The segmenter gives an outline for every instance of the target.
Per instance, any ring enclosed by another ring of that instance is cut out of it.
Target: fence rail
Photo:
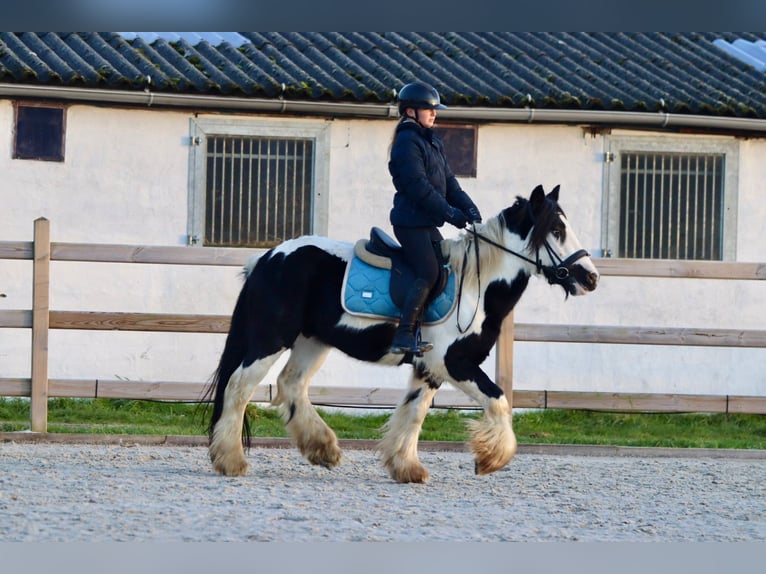
[[[50,224],[45,218],[35,220],[35,236],[32,242],[0,242],[0,259],[33,260],[33,308],[29,310],[0,310],[0,328],[32,329],[32,365],[30,378],[0,378],[0,396],[25,396],[31,398],[31,426],[33,431],[44,432],[47,428],[47,397],[120,398],[197,401],[202,399],[204,382],[154,382],[86,379],[48,379],[48,334],[51,329],[109,330],[162,332],[223,333],[228,331],[229,317],[220,315],[63,311],[49,310],[50,261],[133,263],[168,265],[242,266],[252,254],[263,252],[258,249],[224,248],[200,248],[177,246],[141,246],[50,242]],[[755,330],[537,324],[514,323],[512,315],[505,322],[497,346],[496,379],[516,408],[555,408],[634,411],[766,413],[766,397],[754,396],[599,393],[552,391],[514,391],[512,387],[513,341],[562,342],[568,343],[736,347],[766,348],[766,330]],[[766,263],[610,259],[595,260],[602,275],[620,276],[741,280],[766,280]],[[399,389],[327,387],[310,387],[310,398],[315,404],[390,407],[395,406],[403,394]],[[443,388],[435,397],[433,406],[467,408],[476,406],[460,392]],[[270,401],[274,388],[266,384],[257,386],[253,401]]]

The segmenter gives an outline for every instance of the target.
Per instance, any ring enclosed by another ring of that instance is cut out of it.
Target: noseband
[[[557,261],[556,266],[547,266],[542,264],[539,258],[539,249],[538,252],[538,258],[535,263],[538,273],[542,272],[550,284],[558,284],[563,286],[564,282],[569,278],[573,265],[580,259],[584,257],[588,257],[589,253],[584,249],[577,250],[565,259],[563,260],[554,252],[547,239],[544,246],[548,254],[552,261]]]

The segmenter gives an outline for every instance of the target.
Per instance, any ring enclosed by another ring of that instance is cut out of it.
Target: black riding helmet
[[[446,109],[446,106],[440,103],[440,98],[437,90],[428,84],[423,82],[414,82],[405,85],[400,91],[398,95],[398,107],[400,115],[404,115],[405,108],[422,109]]]

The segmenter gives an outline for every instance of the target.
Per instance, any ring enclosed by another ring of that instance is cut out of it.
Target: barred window
[[[191,133],[193,170],[190,189],[189,243],[221,247],[269,247],[302,235],[326,232],[326,206],[328,131],[326,123],[317,123],[254,121],[215,118],[193,120]]]
[[[312,232],[312,186],[314,157],[312,140],[262,137],[209,136],[207,140],[207,165],[205,235],[207,245],[222,246],[245,246],[266,247]]]
[[[720,154],[653,154],[625,152],[621,154],[620,225],[619,256],[633,258],[722,260],[722,232],[724,155]]]
[[[736,231],[736,168],[736,145],[719,146],[709,143],[699,146],[686,142],[681,145],[666,140],[665,146],[649,145],[637,146],[651,149],[637,149],[629,142],[608,158],[614,165],[610,185],[613,190],[609,195],[610,212],[608,216],[608,253],[617,257],[651,259],[715,260],[734,259],[734,238]]]

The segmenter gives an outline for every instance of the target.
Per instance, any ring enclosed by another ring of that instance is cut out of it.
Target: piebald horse
[[[246,474],[248,466],[243,446],[249,446],[250,432],[244,412],[256,388],[283,352],[291,352],[277,379],[277,393],[272,403],[279,406],[291,440],[308,462],[330,468],[340,465],[342,455],[335,433],[318,415],[307,394],[310,379],[333,347],[356,359],[389,366],[413,365],[406,394],[385,425],[378,447],[382,462],[393,480],[404,483],[424,483],[430,475],[417,456],[419,432],[436,391],[447,380],[483,407],[483,418],[470,422],[470,445],[477,475],[491,473],[505,466],[515,454],[517,443],[512,427],[512,412],[502,390],[479,368],[498,339],[502,322],[522,296],[532,275],[537,274],[564,289],[566,295],[583,295],[595,289],[600,276],[588,253],[583,249],[558,202],[559,186],[548,194],[538,185],[527,199],[519,196],[514,203],[484,223],[477,223],[441,244],[442,253],[460,283],[458,301],[445,321],[423,325],[423,339],[433,343],[433,349],[422,356],[390,354],[388,349],[396,328],[396,319],[362,317],[348,313],[340,301],[345,270],[354,253],[353,244],[314,235],[290,239],[249,261],[244,269],[246,278],[233,311],[230,328],[218,367],[207,391],[214,404],[209,425],[209,455],[216,472],[232,477]]]

